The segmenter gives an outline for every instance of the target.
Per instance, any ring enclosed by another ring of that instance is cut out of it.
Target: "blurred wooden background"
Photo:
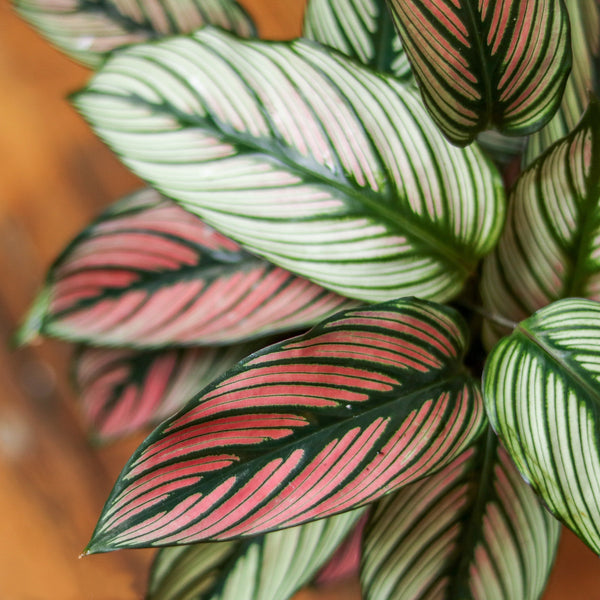
[[[44,271],[63,246],[103,208],[139,184],[97,139],[63,98],[83,85],[90,74],[53,49],[15,16],[6,0],[0,2],[0,333],[0,381],[3,389],[0,395],[0,600],[128,600],[142,597],[152,551],[125,551],[78,560],[115,478],[141,437],[103,448],[91,448],[81,428],[77,404],[68,384],[68,346],[53,341],[15,352],[8,342],[44,277]],[[544,600],[600,600],[600,563],[571,533],[562,538],[558,562]],[[264,37],[281,39],[299,35],[304,0],[248,0],[243,2],[255,17]],[[326,594],[302,592],[296,600],[323,598],[351,600],[359,597],[354,582]]]

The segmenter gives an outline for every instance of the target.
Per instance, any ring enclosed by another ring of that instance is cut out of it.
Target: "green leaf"
[[[364,600],[416,600],[433,598],[453,600],[537,600],[541,595],[553,564],[561,526],[542,506],[531,489],[525,484],[506,453],[491,430],[479,442],[438,473],[386,497],[378,503],[367,526],[361,578]]]
[[[288,44],[237,40],[225,33],[205,28],[191,37],[181,37],[127,49],[113,57],[73,101],[95,129],[133,171],[228,236],[276,264],[343,295],[368,301],[379,301],[409,295],[442,301],[457,295],[475,269],[479,258],[493,247],[502,226],[504,206],[503,188],[497,172],[478,150],[452,148],[437,131],[415,93],[390,77],[384,78],[342,56],[303,40]]]
[[[549,123],[540,131],[535,133],[528,139],[523,160],[527,166],[555,142],[569,134],[576,126],[586,108],[591,90],[599,91],[597,85],[597,63],[600,52],[600,6],[596,0],[570,0],[566,3],[570,20],[573,61],[572,71],[567,82],[559,110]]]
[[[600,103],[594,99],[577,129],[554,146],[522,173],[511,194],[506,225],[497,248],[484,260],[481,292],[486,310],[518,323],[543,306],[565,297],[578,296],[600,300]],[[490,349],[498,338],[511,331],[487,321],[484,325],[484,340]]]
[[[208,540],[224,540],[289,527],[359,507],[443,467],[480,435],[484,420],[477,382],[467,373],[462,361],[466,348],[466,326],[454,309],[411,298],[337,313],[304,335],[273,345],[248,357],[208,387],[176,415],[158,427],[137,450],[125,468],[105,506],[88,551],[103,552],[122,547],[160,546]]]
[[[548,508],[596,552],[600,554],[600,418],[600,303],[585,299],[567,299],[551,304],[521,323],[510,336],[501,340],[489,357],[484,371],[484,392],[487,411],[492,425],[501,438],[520,472],[542,498]]]
[[[253,23],[243,8],[234,0],[13,0],[18,13],[59,49],[83,64],[92,67],[98,67],[109,53],[119,47],[144,42],[179,33],[188,33],[206,24],[222,27],[244,37],[252,37],[256,32]]]
[[[390,73],[403,82],[412,83],[413,77],[409,62],[386,5],[386,0],[310,0],[306,8],[303,33],[305,37],[329,46],[356,60],[380,72]]]
[[[477,133],[492,127],[513,135],[525,135],[539,129],[549,121],[559,106],[571,63],[568,14],[562,0],[500,0],[496,2],[477,0],[389,0],[407,54],[431,115],[447,137],[456,144],[465,145],[473,141]]]
[[[159,551],[152,567],[147,600],[286,600],[310,581],[313,576],[326,562],[363,514],[363,508],[344,514],[242,541],[196,544],[180,547],[169,547]]]

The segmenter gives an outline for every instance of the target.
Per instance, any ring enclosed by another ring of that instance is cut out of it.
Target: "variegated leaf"
[[[280,343],[253,354],[202,392],[186,409],[159,426],[136,451],[122,473],[106,505],[87,551],[100,552],[122,547],[158,546],[207,540],[223,540],[292,526],[361,506],[402,485],[415,481],[446,465],[479,435],[484,420],[477,383],[466,371],[461,361],[465,351],[466,326],[453,309],[423,301],[406,299],[337,313],[304,335]]]
[[[244,541],[195,544],[182,547],[165,548],[159,552],[153,565],[147,600],[287,600],[299,589],[309,582],[314,573],[324,564],[360,518],[363,509],[350,512],[285,530],[270,533]]]
[[[521,473],[542,498],[549,509],[591,547],[596,553],[600,553],[600,407],[600,303],[584,299],[566,299],[545,307],[520,324],[510,336],[501,340],[488,358],[484,374],[484,390],[486,406],[492,425],[503,441]]]
[[[516,600],[536,600],[540,598],[553,564],[560,533],[560,525],[542,506],[533,492],[524,482],[491,430],[475,447],[468,450],[442,471],[385,498],[378,503],[366,528],[361,579],[364,600]]]
[[[409,63],[394,25],[385,0],[310,0],[306,9],[303,32],[304,36],[334,48],[346,55],[381,72],[389,73],[404,82],[412,82],[413,78]]]
[[[488,311],[517,323],[543,306],[561,298],[579,296],[600,300],[600,104],[594,100],[580,124],[572,134],[555,145],[521,175],[511,194],[506,225],[497,248],[484,261],[481,289],[485,307]],[[490,349],[500,336],[507,334],[511,330],[488,321],[484,326],[484,338]]]
[[[178,349],[148,352],[138,352],[127,349],[86,348],[77,354],[73,371],[83,407],[84,418],[95,437],[103,441],[125,435],[161,421],[177,412],[190,398],[242,358],[252,351],[248,345],[220,348]]]
[[[521,136],[536,131],[548,122],[559,106],[571,63],[568,14],[562,0],[397,0],[389,0],[403,43],[430,114],[448,138],[456,144],[463,145],[470,143],[481,130],[494,127],[505,133]]]
[[[390,77],[384,78],[342,56],[302,40],[289,44],[239,41],[225,33],[206,28],[191,37],[180,37],[149,45],[139,45],[119,53],[104,66],[85,91],[75,96],[74,102],[104,140],[111,145],[131,169],[227,235],[275,263],[346,296],[374,302],[411,294],[441,301],[455,296],[476,267],[479,258],[493,247],[503,223],[503,190],[497,172],[478,150],[452,148],[437,131],[415,93]]]
[[[188,33],[206,24],[222,27],[244,37],[255,36],[255,28],[250,18],[240,4],[233,0],[12,0],[20,15],[57,47],[86,66],[98,67],[106,55],[117,48],[179,33]]]
[[[189,345],[226,344],[275,332],[306,327],[342,308],[353,306],[357,303],[341,297],[246,252],[235,242],[225,237],[153,190],[146,189],[125,198],[102,216],[71,243],[51,268],[45,288],[39,296],[19,334],[20,341],[26,342],[40,333],[100,345],[118,345],[142,348]]]
[[[527,166],[555,142],[569,134],[577,125],[587,106],[591,89],[599,91],[596,71],[598,58],[600,53],[600,6],[596,0],[569,0],[566,4],[570,19],[573,62],[572,71],[567,83],[559,110],[546,127],[531,136],[528,140],[523,160]]]

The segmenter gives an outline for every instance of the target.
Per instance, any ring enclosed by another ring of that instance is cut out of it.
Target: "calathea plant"
[[[595,0],[389,0],[310,0],[306,10],[304,39],[281,43],[257,41],[248,15],[234,2],[223,0],[64,2],[18,0],[17,9],[56,44],[99,70],[72,102],[98,134],[149,187],[121,200],[73,241],[59,257],[20,332],[22,342],[44,333],[83,343],[74,365],[87,417],[94,433],[105,440],[152,422],[161,422],[123,468],[85,553],[151,546],[162,546],[153,568],[147,597],[282,600],[313,579],[334,554],[328,575],[342,567],[336,547],[362,539],[360,575],[364,598],[532,599],[540,597],[553,562],[562,520],[596,552],[600,552],[600,284],[600,104],[593,97],[600,30],[599,7]],[[507,161],[521,173],[507,191],[500,173]]]

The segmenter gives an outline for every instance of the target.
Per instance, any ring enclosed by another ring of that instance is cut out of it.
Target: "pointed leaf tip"
[[[14,335],[12,341],[15,346],[19,347],[35,343],[42,333],[44,321],[50,304],[51,292],[49,288],[45,288],[35,299],[22,324]]]

